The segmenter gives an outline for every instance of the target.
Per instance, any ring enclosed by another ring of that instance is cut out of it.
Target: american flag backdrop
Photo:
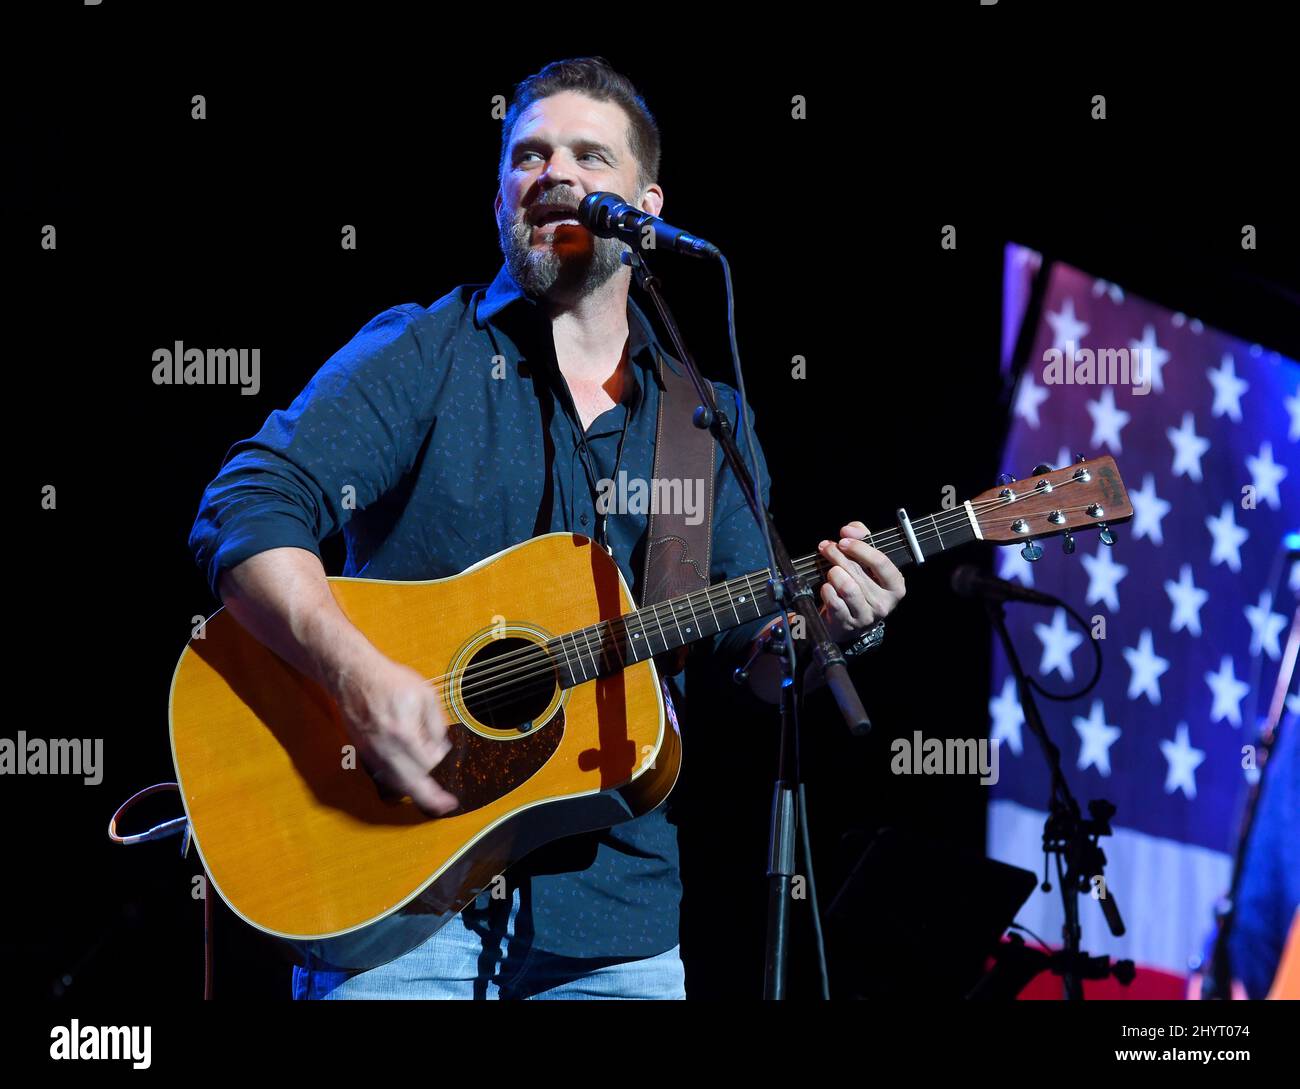
[[[1300,364],[1128,293],[1120,287],[1058,262],[1052,266],[1031,352],[1018,383],[1003,470],[1022,479],[1041,461],[1058,467],[1078,454],[1114,454],[1136,512],[1110,549],[1092,532],[1079,532],[1075,555],[1065,555],[1058,540],[1042,541],[1043,558],[1030,564],[1015,545],[999,550],[996,574],[1063,598],[1087,619],[1104,618],[1104,673],[1098,686],[1076,702],[1038,701],[1049,733],[1060,748],[1066,778],[1081,805],[1101,796],[1116,804],[1115,836],[1101,841],[1108,859],[1107,878],[1127,925],[1127,935],[1112,938],[1096,902],[1080,897],[1083,946],[1088,952],[1130,958],[1149,973],[1165,973],[1169,992],[1204,945],[1216,900],[1228,887],[1234,842],[1248,775],[1242,749],[1253,742],[1269,703],[1300,586],[1300,565],[1287,560],[1283,542],[1300,524]],[[995,645],[990,736],[1002,740],[1000,781],[992,788],[988,851],[993,857],[1042,873],[1041,835],[1049,791],[1046,763],[1024,720],[1001,645]],[[1015,604],[1008,606],[1009,627],[1025,668],[1047,688],[1059,692],[1081,688],[1094,668],[1088,637],[1059,610]],[[1045,351],[1079,349],[1149,349],[1151,391],[1143,396],[1130,385],[1049,384]],[[1004,365],[1008,362],[1040,255],[1017,245],[1006,248]],[[1058,947],[1063,919],[1053,866],[1051,893],[1035,892],[1018,920]],[[1292,715],[1300,709],[1294,693],[1287,704]]]

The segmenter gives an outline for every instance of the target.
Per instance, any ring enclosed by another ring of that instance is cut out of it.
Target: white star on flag
[[[1271,660],[1276,660],[1282,655],[1278,639],[1288,620],[1284,615],[1272,612],[1273,596],[1270,591],[1263,591],[1260,596],[1258,605],[1243,608],[1252,631],[1250,650],[1252,656],[1258,655],[1263,650]]]
[[[1120,432],[1131,418],[1131,414],[1116,407],[1113,389],[1109,386],[1103,388],[1098,399],[1088,401],[1086,407],[1093,421],[1093,429],[1090,442],[1092,446],[1097,447],[1104,443],[1115,453],[1122,453],[1122,448]]]
[[[1284,400],[1284,404],[1290,416],[1290,427],[1288,435],[1289,440],[1294,441],[1300,438],[1300,389],[1296,394]]]
[[[1033,588],[1034,584],[1033,571],[1033,564],[1022,556],[1019,547],[1001,547],[999,555],[999,578],[1018,581],[1028,588]]]
[[[1144,629],[1140,635],[1138,648],[1123,648],[1122,653],[1131,671],[1130,681],[1127,693],[1129,699],[1135,699],[1145,694],[1152,704],[1159,705],[1161,701],[1159,679],[1169,668],[1171,662],[1155,654],[1151,629]]]
[[[1161,521],[1171,509],[1171,503],[1158,497],[1155,491],[1155,483],[1153,474],[1147,473],[1144,477],[1142,488],[1138,491],[1130,491],[1129,495],[1134,511],[1133,534],[1135,539],[1148,538],[1157,546],[1161,546],[1163,542]]]
[[[1128,567],[1114,562],[1111,546],[1098,543],[1097,556],[1081,555],[1081,559],[1089,578],[1089,584],[1086,595],[1087,605],[1103,601],[1111,611],[1119,611],[1120,606],[1117,591],[1118,583],[1128,574]]]
[[[1226,718],[1234,727],[1240,727],[1242,718],[1239,704],[1250,688],[1247,684],[1236,679],[1233,661],[1229,655],[1223,655],[1218,673],[1207,672],[1204,677],[1213,694],[1213,706],[1210,713],[1210,722],[1218,722]]]
[[[1135,354],[1138,361],[1138,372],[1142,382],[1146,382],[1146,376],[1149,370],[1151,388],[1157,393],[1162,393],[1164,389],[1162,374],[1163,367],[1170,358],[1170,352],[1157,346],[1155,326],[1146,324],[1142,341],[1130,340],[1130,351]]]
[[[1246,465],[1251,476],[1257,497],[1268,503],[1273,510],[1281,509],[1281,503],[1278,485],[1287,475],[1288,471],[1286,467],[1278,464],[1273,460],[1272,443],[1265,440],[1261,445],[1258,456],[1246,458]]]
[[[1214,389],[1214,402],[1211,410],[1212,416],[1217,418],[1226,414],[1233,422],[1240,422],[1242,418],[1240,398],[1249,388],[1249,383],[1235,375],[1235,363],[1231,354],[1225,353],[1222,358],[1220,368],[1207,370],[1207,376]]]
[[[1167,579],[1164,583],[1164,588],[1174,608],[1170,624],[1170,632],[1176,632],[1185,628],[1194,636],[1201,636],[1199,612],[1209,597],[1209,592],[1194,586],[1192,568],[1190,564],[1183,564],[1180,568],[1180,577],[1177,583]]]
[[[1210,562],[1212,566],[1225,562],[1232,571],[1237,572],[1241,570],[1240,546],[1249,538],[1249,531],[1236,525],[1232,502],[1225,502],[1218,517],[1207,516],[1205,523],[1213,537],[1213,542]]]
[[[1006,742],[1014,754],[1018,756],[1022,753],[1022,736],[1021,729],[1025,721],[1023,709],[1018,697],[1016,682],[1014,676],[1008,676],[1004,681],[1001,692],[989,701],[989,710],[993,725],[989,739]]]
[[[1078,770],[1083,770],[1094,765],[1101,775],[1107,777],[1111,774],[1109,748],[1121,735],[1121,729],[1105,723],[1104,708],[1100,699],[1094,699],[1088,717],[1073,716],[1073,725],[1082,740],[1077,765]]]
[[[1165,792],[1171,794],[1180,788],[1188,799],[1196,798],[1195,770],[1205,760],[1205,752],[1194,748],[1190,744],[1189,729],[1186,722],[1179,722],[1175,741],[1161,740],[1160,744],[1161,750],[1168,763],[1168,771],[1165,782]]]
[[[1088,332],[1090,327],[1087,323],[1081,322],[1076,317],[1072,298],[1065,297],[1060,313],[1047,312],[1046,319],[1053,332],[1053,349],[1071,353]]]
[[[1192,480],[1199,483],[1202,479],[1201,458],[1210,448],[1210,441],[1197,435],[1195,431],[1193,413],[1185,412],[1181,426],[1178,430],[1171,427],[1166,430],[1167,437],[1174,448],[1174,457],[1172,472],[1174,476],[1186,474]]]
[[[1037,429],[1040,424],[1038,408],[1049,396],[1049,392],[1044,388],[1037,386],[1030,371],[1026,370],[1022,377],[1016,400],[1015,414],[1026,421],[1032,428]]]
[[[1074,676],[1071,656],[1073,652],[1084,640],[1084,636],[1069,629],[1064,608],[1057,608],[1054,612],[1052,624],[1035,623],[1034,630],[1043,645],[1043,652],[1038,671],[1045,676],[1056,670],[1067,681],[1073,680]]]

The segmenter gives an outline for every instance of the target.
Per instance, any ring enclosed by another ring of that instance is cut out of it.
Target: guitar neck
[[[561,686],[570,687],[611,674],[633,664],[779,611],[768,584],[769,572],[765,569],[721,582],[702,590],[650,604],[638,610],[553,639],[546,645],[559,669]],[[923,559],[982,537],[969,503],[911,521],[914,541],[898,528],[867,534],[865,540],[888,556],[900,568],[916,561],[915,547]],[[833,563],[815,553],[793,560],[795,569],[817,593]]]

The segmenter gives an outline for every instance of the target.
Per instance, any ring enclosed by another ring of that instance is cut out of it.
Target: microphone
[[[629,204],[616,194],[605,192],[593,192],[579,203],[577,219],[593,234],[602,238],[619,238],[635,248],[650,248],[646,242],[647,237],[653,238],[653,249],[666,249],[696,257],[719,259],[721,255],[717,247]]]
[[[1056,606],[1061,604],[1058,598],[1024,587],[1016,583],[992,576],[982,574],[976,566],[965,563],[954,570],[951,577],[951,588],[959,596],[997,601],[1018,601],[1037,605]]]

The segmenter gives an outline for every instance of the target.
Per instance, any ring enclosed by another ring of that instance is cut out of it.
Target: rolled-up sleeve
[[[376,316],[318,371],[287,409],[273,411],[257,433],[232,445],[216,478],[206,487],[188,543],[215,596],[221,574],[253,555],[276,547],[297,546],[320,555],[319,543],[343,528],[351,516],[392,489],[412,464],[433,422],[429,394],[434,382],[428,345],[422,342],[421,322],[428,312],[409,303]]]

